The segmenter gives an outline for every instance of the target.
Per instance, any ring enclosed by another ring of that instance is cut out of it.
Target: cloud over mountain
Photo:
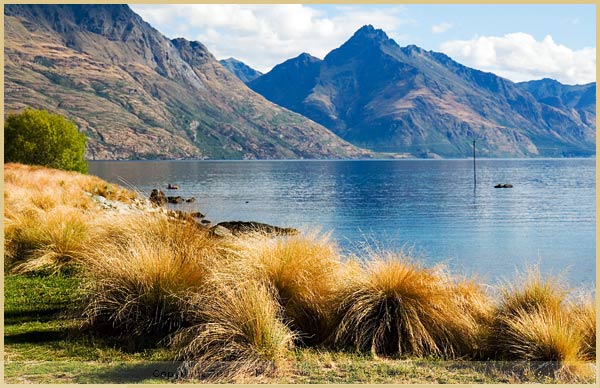
[[[485,71],[489,71],[517,82],[548,77],[567,84],[583,84],[596,81],[596,48],[583,48],[579,50],[575,50],[555,42],[551,35],[547,35],[543,40],[539,41],[527,33],[517,32],[498,37],[494,36],[482,36],[467,40],[456,40],[443,43],[440,48],[444,52],[462,63]]]

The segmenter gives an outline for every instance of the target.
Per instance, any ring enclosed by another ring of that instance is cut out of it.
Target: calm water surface
[[[512,276],[526,265],[538,263],[544,272],[563,273],[573,286],[595,287],[595,159],[530,160],[479,160],[477,164],[477,188],[473,189],[473,168],[471,160],[317,161],[171,161],[149,162],[90,162],[90,172],[102,178],[148,194],[154,188],[165,188],[168,183],[178,184],[181,188],[166,195],[196,196],[197,202],[181,208],[201,211],[214,223],[230,220],[251,220],[278,225],[329,231],[344,249],[353,250],[366,241],[375,241],[380,248],[409,249],[427,263],[447,262],[455,271],[478,274],[491,283]],[[513,183],[513,189],[494,189],[494,183]]]

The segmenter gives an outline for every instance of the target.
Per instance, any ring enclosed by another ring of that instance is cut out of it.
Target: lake
[[[445,262],[454,270],[466,274],[477,273],[485,282],[496,283],[503,278],[511,278],[526,266],[538,264],[544,273],[563,274],[572,286],[595,288],[596,227],[595,216],[595,159],[487,159],[477,161],[477,184],[474,190],[472,160],[373,160],[351,161],[130,161],[90,162],[90,173],[148,195],[153,188],[161,188],[168,195],[194,196],[198,200],[193,204],[180,205],[183,210],[200,210],[214,223],[231,220],[256,221],[308,230],[331,231],[333,237],[345,251],[356,251],[365,243],[385,249],[407,249],[427,264]],[[496,183],[512,183],[514,188],[495,189]],[[165,190],[168,183],[180,185],[178,191]]]

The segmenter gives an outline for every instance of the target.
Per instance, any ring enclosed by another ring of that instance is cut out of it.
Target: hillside
[[[565,85],[555,80],[546,78],[546,79],[517,83],[516,86],[530,93],[540,102],[562,110],[571,110],[572,114],[578,115],[585,124],[591,126],[595,126],[596,116],[596,84],[592,83],[581,85]]]
[[[247,83],[261,76],[263,73],[254,69],[242,62],[234,58],[227,58],[219,61],[223,66],[242,81],[242,82]]]
[[[366,152],[343,141],[322,126],[267,101],[226,70],[202,44],[181,39],[169,40],[143,20],[126,5],[6,5],[5,10],[5,112],[19,111],[27,107],[46,109],[67,116],[89,137],[87,155],[91,159],[213,158],[331,158],[368,156]]]
[[[361,28],[342,46],[330,52],[322,61],[305,53],[274,67],[272,71],[250,82],[250,87],[270,100],[306,116],[325,126],[353,144],[377,151],[394,152],[407,152],[419,157],[462,157],[469,155],[472,139],[477,140],[479,154],[490,157],[587,156],[595,154],[595,112],[585,114],[537,99],[524,88],[506,79],[461,65],[442,53],[427,51],[415,46],[400,47],[382,31],[369,25]]]

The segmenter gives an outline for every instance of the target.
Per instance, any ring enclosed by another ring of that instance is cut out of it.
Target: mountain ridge
[[[401,47],[383,31],[368,25],[359,29],[343,44],[329,53],[311,69],[309,80],[301,85],[286,77],[276,65],[272,71],[248,83],[250,87],[270,100],[306,116],[322,124],[353,144],[383,152],[408,152],[416,156],[463,157],[468,154],[472,139],[479,140],[481,155],[495,157],[561,156],[586,156],[595,154],[595,110],[582,117],[579,113],[543,103],[517,84],[491,73],[469,68],[453,60],[445,54],[425,50],[414,45]],[[308,70],[293,58],[283,63],[307,74]],[[273,85],[284,85],[289,94],[284,95]],[[304,74],[294,74],[295,79],[301,79]]]
[[[233,159],[338,158],[370,157],[371,153],[348,144],[320,125],[298,114],[273,104],[254,92],[222,66],[201,42],[191,42],[181,38],[169,40],[125,5],[34,5],[5,5],[5,112],[19,111],[28,106],[49,110],[71,118],[88,137],[88,158],[93,159],[130,159],[229,158]]]

